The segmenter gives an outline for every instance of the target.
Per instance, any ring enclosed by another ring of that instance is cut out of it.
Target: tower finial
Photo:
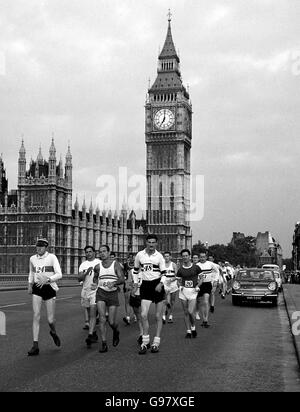
[[[170,24],[171,21],[172,14],[170,9],[170,8],[169,8],[167,16],[168,16],[168,20]]]

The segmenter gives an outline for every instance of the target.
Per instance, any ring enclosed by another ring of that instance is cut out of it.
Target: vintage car
[[[276,281],[275,275],[273,270],[268,269],[246,268],[238,271],[232,286],[232,305],[238,305],[244,301],[261,302],[270,302],[273,306],[277,306],[278,296],[278,285]]]

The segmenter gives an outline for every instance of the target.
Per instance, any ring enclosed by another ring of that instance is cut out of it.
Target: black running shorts
[[[210,282],[206,282],[202,283],[200,287],[200,291],[198,293],[198,297],[202,297],[205,294],[211,294],[212,288],[212,283]]]
[[[108,292],[100,288],[98,288],[96,294],[96,303],[99,301],[103,301],[105,302],[107,307],[114,306],[119,306],[118,290],[114,291]]]
[[[129,305],[134,308],[139,308],[141,305],[141,300],[140,296],[134,296],[130,295],[129,301]]]
[[[147,281],[143,280],[141,285],[140,288],[140,294],[141,300],[148,300],[153,302],[154,303],[158,303],[164,300],[165,298],[165,294],[164,287],[162,287],[161,292],[157,292],[155,289],[158,284],[160,283],[161,279],[159,278],[151,281]]]
[[[49,284],[43,285],[40,289],[35,282],[32,286],[32,294],[38,296],[39,296],[45,301],[52,299],[56,297],[56,292]]]

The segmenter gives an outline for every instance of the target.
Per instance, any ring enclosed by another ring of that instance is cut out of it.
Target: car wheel
[[[240,299],[234,296],[232,296],[232,303],[235,307],[236,306],[240,304]]]

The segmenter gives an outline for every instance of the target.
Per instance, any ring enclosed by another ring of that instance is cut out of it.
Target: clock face
[[[157,128],[161,130],[166,130],[173,126],[175,119],[174,113],[169,109],[161,109],[156,112],[156,113],[154,117],[154,123],[156,127]]]

